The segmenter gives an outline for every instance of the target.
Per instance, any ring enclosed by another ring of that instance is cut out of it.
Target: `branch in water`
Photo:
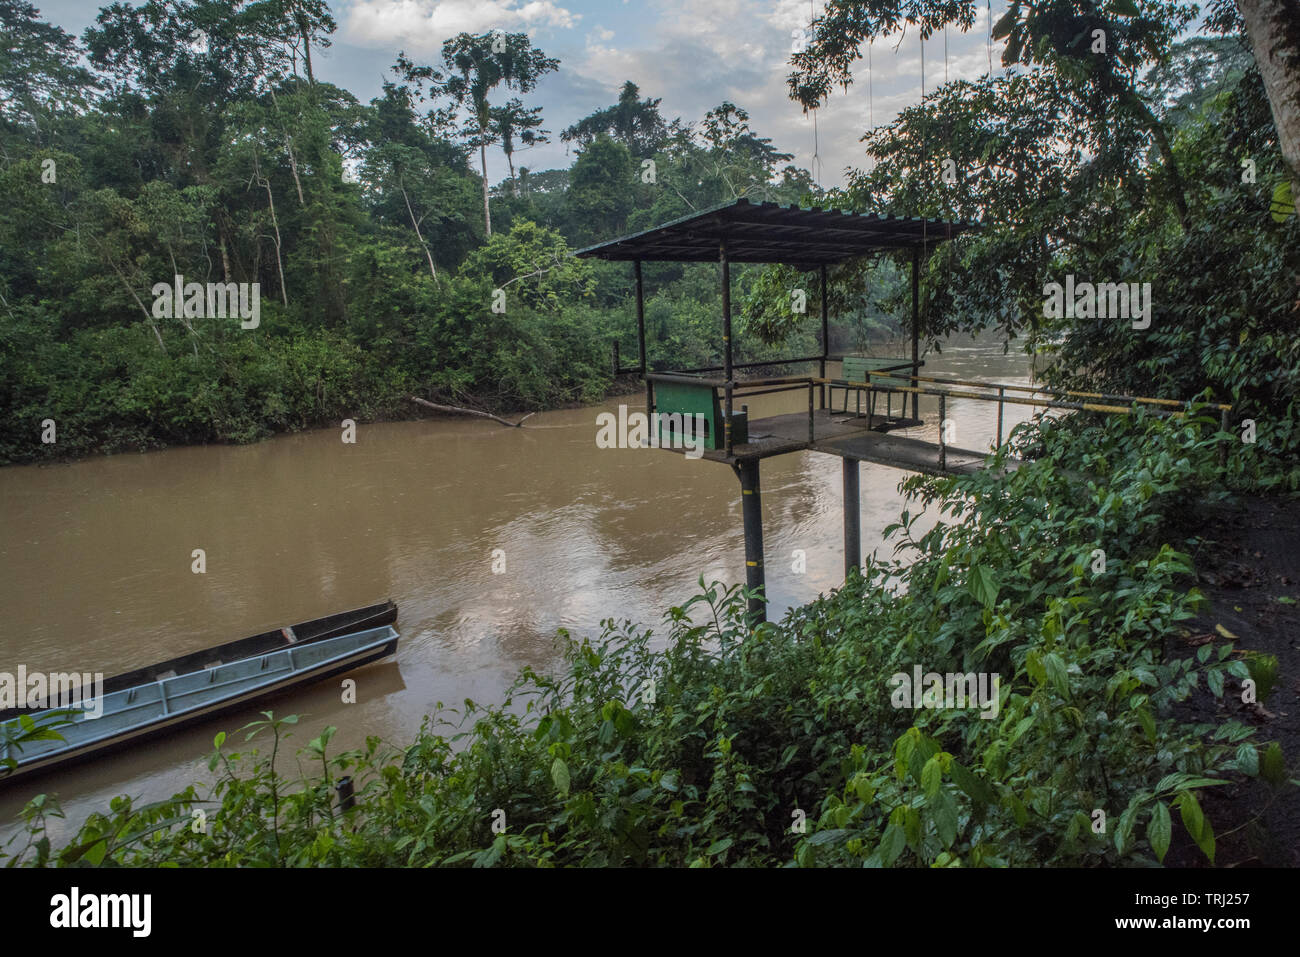
[[[513,423],[492,414],[480,411],[451,406],[437,404],[415,396],[408,396],[411,401],[434,410],[448,413],[472,415],[491,419],[507,427],[519,428],[525,420],[536,413],[531,412],[525,415],[517,423]]]

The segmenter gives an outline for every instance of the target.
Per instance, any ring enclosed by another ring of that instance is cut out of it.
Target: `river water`
[[[343,704],[337,680],[311,686],[262,706],[303,716],[291,744],[301,747],[328,724],[339,727],[333,748],[360,747],[368,734],[406,745],[436,702],[498,701],[523,666],[549,670],[558,663],[556,629],[596,636],[605,617],[658,626],[665,610],[697,593],[697,580],[744,581],[739,482],[727,466],[663,451],[599,449],[595,443],[597,413],[644,406],[638,393],[593,407],[536,414],[518,431],[478,419],[446,418],[359,426],[355,445],[332,429],[281,437],[254,445],[191,447],[86,460],[68,465],[0,468],[1,670],[102,672],[110,675],[261,631],[392,597],[399,606],[397,656],[356,672],[357,703]],[[807,451],[762,461],[761,482],[770,619],[839,585],[843,578],[840,459]],[[55,793],[76,822],[120,792],[152,801],[209,778],[205,760],[217,731],[232,731],[258,716],[254,707],[67,770],[0,786],[0,832],[34,793]],[[963,339],[926,358],[925,373],[1023,384],[1030,382],[1030,361],[1014,347],[1004,356],[1000,341]],[[870,552],[905,505],[896,487],[907,473],[863,462],[861,472],[863,549]],[[956,399],[947,404],[959,447],[986,449],[995,433],[996,404]],[[751,417],[806,408],[806,392],[749,399]],[[937,399],[923,396],[920,410],[929,425],[902,433],[935,440]],[[1005,428],[1030,417],[1031,407],[1008,405]],[[192,573],[193,549],[205,550],[206,574]],[[806,571],[795,572],[795,550],[805,552]],[[499,549],[505,572],[493,573],[493,552]]]

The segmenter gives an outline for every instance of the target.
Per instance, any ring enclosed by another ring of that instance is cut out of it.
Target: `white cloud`
[[[787,82],[793,32],[810,24],[808,0],[718,0],[705,6],[694,0],[653,0],[645,5],[645,28],[630,45],[611,46],[590,37],[580,56],[566,58],[562,69],[609,90],[611,103],[623,81],[630,79],[639,84],[643,96],[662,97],[661,110],[667,118],[700,119],[705,111],[728,99],[750,112],[752,126],[784,151],[795,153],[795,164],[811,169],[814,149],[813,118],[789,98]],[[817,114],[817,149],[823,186],[841,184],[845,167],[864,167],[868,164],[859,138],[868,130],[870,116],[878,126],[889,122],[899,110],[920,101],[920,53],[915,29],[909,28],[901,41],[899,33],[875,41],[872,52],[873,75],[869,83],[866,54],[853,68],[854,82],[846,93],[837,87]],[[987,14],[980,8],[974,29],[965,34],[949,30],[949,79],[974,79],[987,70]],[[942,32],[925,43],[925,89],[932,93],[944,78],[944,40]],[[1001,43],[994,44],[993,56],[996,74]],[[823,3],[814,4],[819,15]]]
[[[429,53],[440,49],[443,42],[461,32],[480,34],[493,30],[528,31],[541,27],[568,28],[575,26],[580,16],[550,0],[533,0],[524,4],[516,0],[358,0],[349,6],[340,26],[339,39],[360,47],[403,48],[413,53]]]

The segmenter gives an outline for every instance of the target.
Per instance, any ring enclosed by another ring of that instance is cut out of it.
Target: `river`
[[[695,594],[697,580],[744,581],[739,483],[729,467],[664,451],[598,449],[596,414],[643,401],[636,393],[592,407],[537,414],[518,431],[478,419],[450,418],[359,425],[356,444],[345,444],[335,428],[279,437],[253,445],[189,447],[92,459],[65,465],[0,468],[0,592],[4,608],[0,671],[103,671],[106,676],[257,632],[392,597],[398,603],[401,640],[396,658],[355,672],[358,702],[344,705],[335,680],[273,700],[275,713],[303,715],[291,743],[300,748],[328,724],[339,727],[332,748],[360,747],[368,734],[405,745],[435,703],[498,702],[523,665],[548,670],[558,664],[556,629],[596,636],[605,617],[658,626],[665,610]],[[770,618],[837,586],[843,579],[840,460],[807,451],[763,461],[761,481]],[[36,792],[56,793],[73,821],[120,793],[152,801],[209,778],[205,762],[214,735],[257,718],[251,708],[68,770],[0,786],[0,830]],[[1014,347],[1004,356],[1000,340],[964,338],[927,357],[925,373],[1023,384],[1030,381],[1030,361]],[[862,547],[869,552],[905,504],[896,489],[905,472],[862,463]],[[947,404],[959,447],[986,448],[995,434],[996,404],[957,399]],[[802,407],[804,392],[748,399],[753,417]],[[928,425],[902,434],[935,439],[935,398],[920,403]],[[1031,416],[1031,407],[1009,405],[1006,428]],[[193,549],[205,550],[206,573],[192,572]],[[795,550],[805,552],[806,571],[795,572]],[[504,558],[504,573],[492,571],[496,549]]]

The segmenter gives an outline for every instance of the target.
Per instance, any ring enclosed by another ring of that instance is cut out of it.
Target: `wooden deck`
[[[723,449],[703,452],[704,459],[732,464],[806,450],[821,452],[852,460],[870,462],[928,474],[968,474],[982,468],[987,453],[947,446],[944,469],[939,469],[939,447],[937,443],[888,434],[895,430],[922,426],[922,421],[915,419],[858,416],[816,409],[813,414],[813,441],[809,442],[809,417],[806,411],[753,420],[749,424],[749,442],[733,446],[733,454],[728,457]],[[1008,468],[1016,468],[1019,462],[1008,462]]]

